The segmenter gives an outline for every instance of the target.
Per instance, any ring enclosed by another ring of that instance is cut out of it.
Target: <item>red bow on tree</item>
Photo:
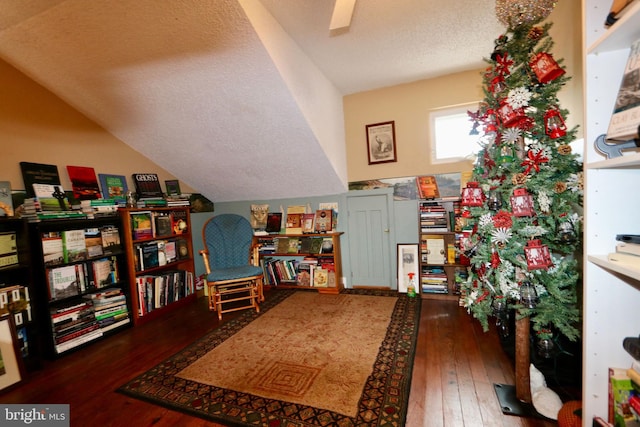
[[[506,53],[505,52],[504,56],[500,54],[496,55],[496,70],[499,74],[508,75],[510,74],[509,68],[512,64],[513,66],[514,61],[510,59],[508,59],[508,54]]]
[[[532,168],[537,172],[541,171],[540,170],[540,166],[542,163],[546,163],[550,160],[544,156],[542,149],[535,154],[534,155],[532,150],[527,151],[527,157],[521,164],[521,166],[526,167],[524,174],[529,174]]]

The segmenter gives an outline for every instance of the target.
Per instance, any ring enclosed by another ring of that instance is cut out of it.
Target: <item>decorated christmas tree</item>
[[[497,326],[503,334],[509,334],[505,313],[514,312],[517,319],[526,319],[527,338],[530,326],[535,332],[535,341],[543,352],[554,346],[554,336],[561,334],[573,341],[579,337],[580,315],[576,291],[580,278],[579,263],[581,243],[582,165],[569,144],[575,139],[576,128],[568,129],[565,123],[568,111],[561,107],[557,94],[569,79],[560,60],[554,59],[551,53],[553,42],[548,32],[552,23],[540,24],[553,8],[553,1],[496,1],[497,16],[507,27],[506,32],[495,40],[495,49],[486,61],[489,65],[483,76],[484,99],[478,111],[469,113],[482,146],[471,180],[462,193],[463,219],[466,223],[462,251],[469,259],[471,268],[469,278],[462,286],[464,307],[488,330],[490,319],[498,318]]]

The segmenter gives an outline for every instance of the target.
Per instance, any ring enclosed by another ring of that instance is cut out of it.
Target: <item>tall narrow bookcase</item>
[[[437,199],[435,200],[422,200],[418,202],[419,228],[419,291],[423,299],[442,299],[455,300],[459,299],[459,289],[457,285],[457,278],[465,275],[467,267],[461,264],[456,249],[459,245],[460,234],[455,231],[455,211],[454,206],[460,201],[444,200]]]
[[[192,230],[189,207],[159,207],[157,208],[120,208],[119,212],[123,225],[123,243],[128,262],[127,276],[129,280],[134,324],[138,325],[156,318],[196,300],[194,277],[194,255],[192,243]]]
[[[638,215],[640,211],[640,200],[637,196],[637,184],[640,177],[640,153],[637,148],[621,157],[607,159],[593,148],[596,138],[606,133],[632,42],[640,38],[640,2],[632,3],[622,18],[608,29],[603,26],[611,3],[598,0],[583,0],[583,18],[585,113],[585,167],[584,254],[583,356],[583,425],[591,425],[592,416],[607,417],[608,399],[608,367],[628,369],[634,359],[623,349],[622,342],[625,337],[638,337],[640,330],[640,266],[627,266],[608,261],[607,253],[615,252],[616,234],[640,234]]]
[[[127,261],[121,246],[114,242],[120,241],[122,230],[120,219],[117,214],[93,219],[55,219],[29,223],[29,234],[34,281],[34,294],[33,299],[36,303],[36,315],[39,326],[43,354],[50,358],[57,358],[131,325],[131,307],[129,299],[129,286],[125,276]],[[99,305],[106,302],[108,296],[110,307]],[[109,289],[109,295],[104,294]]]
[[[22,219],[2,217],[0,221],[0,314],[11,313],[14,318],[19,345],[26,369],[30,371],[39,366],[39,350],[35,311],[32,301],[33,290],[32,281],[32,272],[29,247],[27,223]]]

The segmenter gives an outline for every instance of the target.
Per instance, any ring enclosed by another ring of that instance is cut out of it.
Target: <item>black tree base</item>
[[[537,412],[533,405],[522,401],[517,398],[515,386],[503,384],[494,384],[494,388],[502,411],[504,414],[530,418],[539,418],[548,419]]]

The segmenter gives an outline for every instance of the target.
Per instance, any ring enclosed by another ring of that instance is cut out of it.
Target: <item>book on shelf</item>
[[[315,229],[314,227],[315,215],[314,213],[304,213],[302,219],[302,233],[308,234],[309,233],[314,233]]]
[[[103,247],[103,251],[105,255],[114,253],[118,252],[122,249],[119,231],[119,227],[111,225],[107,225],[100,228],[101,238]]]
[[[425,260],[427,264],[445,264],[446,260],[446,254],[444,238],[428,237],[424,239],[426,248],[425,254],[427,255]]]
[[[636,243],[622,242],[620,242],[616,244],[616,251],[617,253],[628,254],[639,256],[640,256],[640,244]]]
[[[177,258],[180,259],[184,259],[190,257],[188,243],[186,239],[180,238],[175,240],[176,244],[176,248]]]
[[[318,209],[315,214],[314,225],[316,233],[327,233],[333,231],[333,209]]]
[[[115,283],[118,281],[117,268],[117,259],[114,257],[109,257],[91,261],[91,267],[93,278],[94,288],[100,289]]]
[[[126,195],[128,191],[128,184],[125,176],[112,174],[98,174],[98,177],[102,193],[103,199],[112,199],[120,204],[124,204],[126,200]]]
[[[33,188],[34,194],[38,201],[41,211],[66,211],[70,210],[71,206],[66,194],[61,185],[52,185],[48,184],[34,183]]]
[[[172,222],[172,226],[173,234],[180,235],[189,232],[187,218],[188,214],[187,210],[173,210],[170,214]]]
[[[310,238],[311,242],[310,241],[309,252],[311,254],[320,254],[322,249],[323,238],[321,237],[314,237]]]
[[[79,294],[79,288],[78,284],[79,280],[79,274],[75,265],[71,265],[65,266],[51,268],[48,272],[49,295],[51,300],[58,300],[74,296]]]
[[[102,198],[97,177],[94,168],[90,167],[68,165],[66,168],[72,185],[73,195],[78,201],[87,200],[98,199]]]
[[[11,185],[9,181],[0,181],[0,216],[14,216],[13,199],[12,201]]]
[[[95,257],[102,256],[104,253],[101,230],[97,227],[93,227],[85,229],[85,241],[87,252],[87,257]]]
[[[166,195],[169,196],[176,196],[181,195],[181,191],[180,187],[179,180],[165,180]]]
[[[437,181],[435,176],[431,175],[429,176],[417,176],[416,181],[418,192],[420,199],[435,199],[440,197]]]
[[[170,212],[154,212],[155,232],[155,236],[169,236],[173,234],[172,229],[172,218]]]
[[[310,263],[301,261],[296,266],[296,284],[300,286],[310,287],[313,283],[313,273],[315,268],[315,264]]]
[[[16,232],[10,231],[8,232],[0,232],[0,267],[3,267],[17,264],[19,263],[17,247],[17,236]]]
[[[20,162],[21,173],[23,178],[25,191],[28,197],[31,198],[35,197],[35,193],[33,187],[34,183],[46,184],[59,186],[61,183],[58,169],[56,165],[27,162]]]
[[[332,254],[333,252],[333,239],[330,237],[326,238],[322,238],[321,242],[321,246],[320,253],[323,254]]]
[[[72,230],[63,230],[61,233],[63,245],[63,257],[65,263],[73,262],[83,260],[87,258],[87,250],[85,238],[85,229],[74,229]]]
[[[285,228],[287,234],[302,234],[302,220],[304,213],[292,212],[287,212]]]
[[[131,212],[130,215],[132,234],[133,240],[139,240],[153,237],[153,230],[152,215],[151,211],[140,211],[136,212]]]
[[[622,17],[629,10],[632,3],[636,3],[640,0],[612,0],[612,3],[606,18],[605,21],[605,27],[610,27]]]
[[[266,226],[265,231],[270,234],[275,234],[280,233],[282,226],[282,212],[269,212],[267,215],[267,222]]]
[[[275,252],[278,253],[283,254],[288,253],[289,247],[289,238],[285,237],[279,237],[281,238],[277,238],[275,243],[276,247]]]
[[[329,273],[327,269],[320,267],[322,266],[317,266],[313,274],[314,275],[313,286],[316,287],[328,287],[329,282],[328,273]]]
[[[640,38],[631,44],[629,55],[623,74],[613,111],[606,135],[607,140],[612,140],[627,141],[635,138],[639,138],[638,131],[640,124],[640,92],[639,88],[640,76]]]
[[[132,177],[138,197],[138,200],[144,200],[151,199],[164,200],[162,188],[157,174],[153,173],[133,173]]]

